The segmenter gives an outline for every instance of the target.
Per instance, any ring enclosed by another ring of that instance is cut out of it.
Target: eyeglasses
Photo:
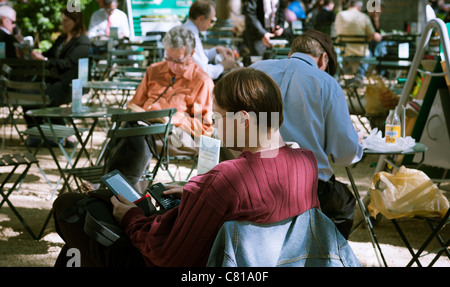
[[[210,19],[208,20],[210,20],[210,24],[213,25],[216,23],[217,19],[218,18],[214,17]]]
[[[169,57],[164,57],[164,60],[168,62],[173,62],[175,64],[185,64],[186,60],[188,59],[189,55],[184,58],[182,59],[173,59]]]
[[[8,18],[11,22],[12,24],[16,24],[16,21],[11,19],[12,18]]]

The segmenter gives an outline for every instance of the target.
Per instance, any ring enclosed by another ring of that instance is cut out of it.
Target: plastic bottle
[[[81,80],[77,79],[73,79],[75,80],[72,80],[72,112],[75,113],[81,113],[82,111],[82,84]]]
[[[395,139],[399,137],[401,137],[401,123],[400,118],[397,113],[397,109],[393,110],[390,110],[385,125],[385,139],[386,143],[395,143]]]

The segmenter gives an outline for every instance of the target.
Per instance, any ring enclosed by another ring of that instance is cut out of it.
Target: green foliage
[[[22,35],[27,36],[34,36],[39,35],[40,41],[47,40],[52,41],[52,34],[60,32],[61,14],[61,10],[66,7],[69,0],[19,0],[13,5],[17,13],[17,24],[22,31]],[[81,10],[88,3],[94,0],[77,0],[81,2]]]

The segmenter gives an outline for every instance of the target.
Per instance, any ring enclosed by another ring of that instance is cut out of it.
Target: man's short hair
[[[6,5],[2,5],[4,6],[0,6],[0,20],[2,17],[6,17],[10,19],[13,19],[16,14],[15,10],[11,7]]]
[[[214,8],[214,3],[208,0],[196,0],[191,6],[189,12],[189,18],[193,20],[194,20],[201,16],[204,16],[205,18],[209,18],[212,12],[212,8]]]
[[[103,3],[104,7],[107,7],[111,5],[112,4],[119,4],[118,1],[119,0],[104,0]]]
[[[176,49],[181,48],[186,48],[186,55],[188,55],[194,50],[195,46],[195,37],[192,31],[189,30],[182,25],[179,25],[169,30],[165,35],[162,41],[165,48],[172,48]]]
[[[241,68],[228,73],[216,83],[213,91],[215,103],[221,108],[229,112],[238,112],[244,110],[249,113],[253,111],[256,115],[257,124],[271,128],[278,129],[283,122],[283,104],[280,89],[274,80],[264,72],[250,68]],[[272,116],[278,116],[278,126],[272,128]],[[263,117],[261,113],[266,113],[267,117]]]
[[[316,30],[311,29],[305,32],[301,35],[295,38],[291,46],[291,54],[298,52],[310,55],[314,57],[318,57],[324,53],[326,53],[328,57],[328,64],[325,70],[328,73],[333,76],[336,72],[337,66],[337,57],[331,37],[329,35]]]
[[[318,57],[322,55],[322,54],[326,52],[320,43],[315,39],[309,36],[300,36],[296,38],[295,38],[291,46],[291,53],[301,52],[302,53],[310,55],[314,57]]]
[[[348,4],[348,7],[357,7],[361,8],[363,6],[363,2],[360,0],[350,0]]]

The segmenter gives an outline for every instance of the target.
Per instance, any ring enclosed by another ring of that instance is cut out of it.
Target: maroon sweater
[[[204,174],[194,177],[185,185],[180,206],[170,210],[163,214],[146,217],[139,208],[132,208],[125,214],[123,221],[126,231],[134,246],[138,248],[143,255],[148,266],[205,266],[213,243],[220,228],[224,222],[234,220],[250,221],[261,223],[272,223],[295,216],[319,205],[317,194],[318,173],[316,160],[314,155],[311,151],[304,149],[294,149],[284,146],[271,156],[263,157],[258,153],[243,152],[238,158],[220,163],[215,168]]]

